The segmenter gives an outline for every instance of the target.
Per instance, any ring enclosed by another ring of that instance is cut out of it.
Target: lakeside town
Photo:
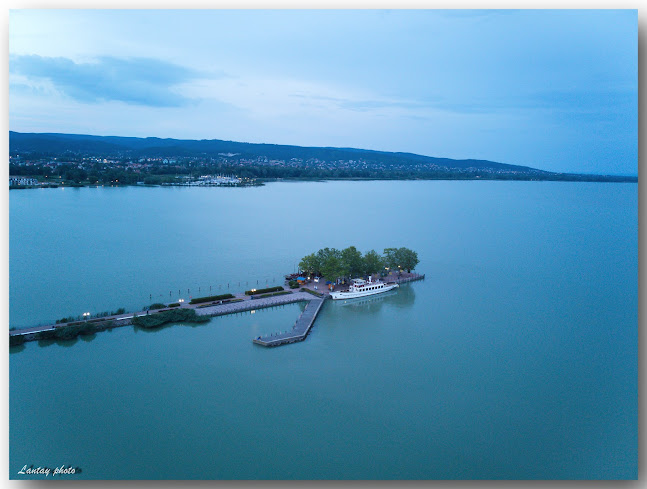
[[[414,166],[402,164],[398,165],[370,162],[362,158],[346,160],[323,160],[312,158],[305,160],[301,158],[273,159],[261,156],[253,158],[243,157],[239,154],[225,153],[215,157],[201,158],[195,157],[173,158],[149,157],[136,159],[124,158],[105,158],[93,156],[60,156],[51,158],[35,157],[27,155],[10,155],[10,179],[9,184],[11,188],[104,185],[163,185],[194,186],[240,186],[259,185],[263,179],[297,178],[390,178],[422,176],[430,172],[439,172],[443,169],[434,163],[419,163]],[[491,176],[521,174],[507,170],[482,169],[481,171]],[[464,176],[476,171],[476,167],[456,170]],[[474,177],[481,178],[482,174]]]
[[[344,179],[503,180],[604,181],[637,181],[636,177],[604,175],[557,173],[528,167],[474,159],[458,160],[405,153],[394,153],[344,148],[324,148],[244,143],[215,140],[181,140],[150,138],[130,138],[51,134],[29,134],[10,132],[9,183],[11,188],[112,185],[249,186],[261,185],[265,182],[285,179],[300,180]]]
[[[32,188],[43,187],[48,188],[62,186],[92,186],[108,184],[111,185],[119,185],[119,179],[115,179],[108,182],[93,181],[89,179],[85,182],[72,178],[66,178],[62,175],[45,176],[43,180],[36,177],[9,175],[9,185],[10,189],[21,188]],[[249,179],[243,179],[239,178],[234,175],[201,175],[197,177],[189,176],[182,176],[178,178],[173,182],[159,182],[158,185],[191,186],[243,186],[253,184]],[[144,181],[136,181],[135,185],[151,185]]]
[[[115,185],[166,185],[189,186],[238,186],[255,185],[255,178],[241,177],[233,173],[204,173],[194,170],[199,162],[193,159],[151,158],[128,159],[104,158],[93,156],[38,158],[10,155],[10,169],[9,184],[10,188],[22,188],[72,186]]]

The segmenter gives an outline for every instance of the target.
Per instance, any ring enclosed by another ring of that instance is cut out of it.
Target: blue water
[[[207,294],[279,281],[296,266],[300,257],[319,248],[355,246],[362,251],[402,245],[417,250],[424,279],[377,298],[325,304],[307,341],[270,350],[251,344],[252,337],[289,328],[303,307],[297,304],[219,318],[195,327],[176,325],[152,332],[126,327],[71,342],[33,342],[12,350],[10,357],[10,478],[25,465],[82,467],[82,472],[67,478],[165,479],[281,479],[612,479],[637,477],[637,259],[637,185],[535,182],[399,182],[276,183],[256,188],[115,188],[10,191],[10,326],[26,326],[88,311],[137,309],[152,302]]]

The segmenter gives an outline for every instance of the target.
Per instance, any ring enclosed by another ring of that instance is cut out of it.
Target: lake
[[[282,283],[283,275],[294,272],[301,257],[320,248],[355,246],[363,252],[403,246],[417,250],[424,279],[378,297],[325,303],[309,337],[301,343],[269,349],[252,344],[253,337],[290,328],[304,306],[297,304],[220,317],[198,326],[174,325],[151,332],[128,326],[67,342],[31,342],[10,350],[10,478],[35,478],[17,473],[23,466],[78,467],[83,471],[67,478],[90,479],[634,479],[638,477],[638,184],[542,182],[429,181],[281,182],[249,188],[65,188],[10,191],[10,327],[44,324],[65,316],[118,309],[138,310],[149,304]]]

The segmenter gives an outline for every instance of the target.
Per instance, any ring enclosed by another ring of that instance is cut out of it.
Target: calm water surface
[[[12,350],[10,357],[10,478],[24,466],[80,466],[84,472],[72,477],[89,479],[298,478],[524,479],[637,478],[637,185],[530,182],[308,182],[271,184],[260,188],[117,188],[47,189],[10,192],[10,326],[22,327],[62,317],[185,298],[279,282],[283,274],[293,271],[301,256],[325,246],[342,248],[353,244],[363,251],[401,245],[417,250],[426,279],[373,299],[325,304],[312,333],[304,343],[269,350],[252,344],[252,337],[289,328],[304,306],[296,304],[217,318],[197,327],[175,325],[153,332],[127,327],[70,342],[33,342]]]

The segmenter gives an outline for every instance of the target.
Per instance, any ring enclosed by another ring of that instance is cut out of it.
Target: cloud
[[[421,101],[387,98],[377,95],[370,99],[363,97],[353,97],[352,95],[342,96],[329,96],[300,92],[294,92],[289,94],[290,97],[311,101],[320,101],[340,109],[358,112],[368,112],[383,109],[389,109],[393,108],[400,109],[424,109],[432,106]]]
[[[35,55],[10,56],[10,73],[21,75],[30,78],[49,80],[56,89],[75,100],[84,102],[119,101],[132,104],[156,107],[175,107],[185,105],[191,100],[174,89],[178,85],[194,79],[205,77],[204,74],[188,68],[152,58],[133,58],[99,57],[95,62],[79,63],[64,57],[43,57]]]

